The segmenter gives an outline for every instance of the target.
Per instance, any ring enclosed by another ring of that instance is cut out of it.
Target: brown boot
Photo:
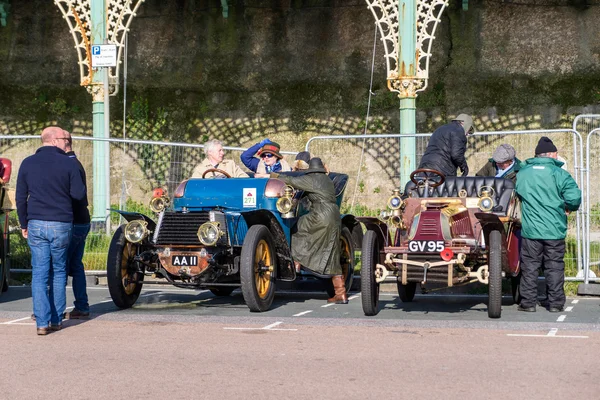
[[[343,276],[341,275],[336,275],[332,277],[332,280],[335,292],[335,296],[327,300],[328,303],[343,304],[347,304],[348,302]]]

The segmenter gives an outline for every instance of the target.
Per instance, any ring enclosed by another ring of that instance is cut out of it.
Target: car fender
[[[362,245],[363,233],[362,226],[357,220],[355,216],[350,214],[342,214],[341,219],[342,227],[347,227],[351,233],[354,249],[360,249]]]
[[[377,240],[380,250],[382,250],[384,246],[388,246],[389,238],[389,233],[387,225],[381,221],[377,218],[373,217],[357,217],[356,219],[360,224],[364,225],[365,230],[370,230],[374,231],[377,236]],[[362,246],[362,240],[359,247],[360,249]]]
[[[292,261],[291,251],[288,239],[280,223],[274,214],[268,210],[260,209],[241,213],[245,220],[248,227],[259,224],[266,226],[272,234],[277,255],[277,267],[276,278],[284,280],[294,280],[296,276]]]
[[[500,232],[502,237],[502,241],[501,245],[502,251],[502,265],[505,272],[512,272],[518,268],[518,263],[515,267],[509,260],[507,248],[508,249],[507,233],[505,229],[504,224],[497,215],[490,213],[475,213],[475,216],[481,224],[484,236],[485,243],[489,245],[489,237],[491,232],[496,230]]]
[[[118,213],[128,222],[135,220],[143,220],[147,222],[147,226],[149,230],[154,231],[156,227],[156,222],[149,217],[143,214],[135,212],[131,212],[115,209],[109,209],[109,211]]]

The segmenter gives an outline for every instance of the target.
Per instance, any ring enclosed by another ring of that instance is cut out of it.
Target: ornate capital
[[[404,77],[402,78],[388,78],[388,89],[391,91],[398,92],[398,97],[403,98],[417,98],[417,91],[421,90],[425,87],[426,79],[419,78],[413,77]]]
[[[102,83],[98,84],[90,84],[86,86],[87,91],[91,94],[93,98],[93,102],[103,102],[104,100],[104,87]]]

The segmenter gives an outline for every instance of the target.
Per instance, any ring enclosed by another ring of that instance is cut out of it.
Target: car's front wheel
[[[489,295],[488,304],[488,314],[489,318],[500,318],[501,314],[502,290],[502,236],[500,231],[491,231],[489,237],[490,244],[489,248],[488,267],[489,276],[488,277],[488,291]]]
[[[124,225],[118,228],[113,237],[109,248],[107,260],[107,281],[110,295],[116,305],[121,308],[129,308],[133,306],[139,297],[143,285],[142,282],[144,277],[143,273],[138,273],[138,265],[133,259],[139,252],[139,245],[130,243],[125,239],[124,232]]]
[[[379,259],[379,249],[377,241],[377,237],[374,231],[368,230],[363,238],[361,261],[361,294],[363,311],[366,316],[373,316],[377,314],[379,310],[379,294],[380,284],[376,282],[375,275],[376,265]]]
[[[260,312],[267,311],[270,307],[273,301],[275,292],[275,281],[276,261],[272,235],[266,226],[262,225],[253,225],[247,232],[242,248],[240,266],[240,276],[242,293],[245,301],[250,310],[254,312]]]

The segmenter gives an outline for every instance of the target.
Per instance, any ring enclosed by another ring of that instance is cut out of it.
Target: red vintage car
[[[399,297],[404,302],[412,302],[418,284],[425,288],[428,283],[444,284],[449,287],[478,281],[489,286],[488,314],[491,319],[501,317],[502,277],[511,278],[513,296],[516,302],[518,295],[519,270],[520,210],[512,181],[493,177],[446,177],[438,171],[427,169],[418,169],[412,173],[403,193],[396,189],[386,203],[388,210],[378,218],[360,218],[367,229],[362,244],[361,286],[363,310],[366,316],[378,314],[380,284],[388,279],[397,281]]]

